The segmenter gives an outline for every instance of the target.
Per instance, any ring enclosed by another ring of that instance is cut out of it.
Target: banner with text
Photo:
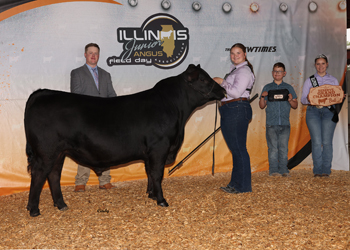
[[[304,81],[315,72],[314,59],[321,52],[329,58],[328,73],[337,78],[340,84],[344,84],[346,65],[346,6],[343,1],[332,1],[322,0],[315,2],[296,0],[262,0],[255,3],[244,0],[222,2],[206,0],[195,3],[184,0],[170,1],[170,8],[162,8],[162,1],[92,0],[87,1],[51,0],[19,1],[0,3],[0,28],[1,32],[0,57],[0,194],[6,194],[29,188],[30,176],[27,172],[26,142],[23,121],[25,104],[30,94],[40,88],[70,91],[70,71],[85,64],[84,46],[92,41],[101,47],[99,65],[111,74],[114,88],[119,96],[132,94],[151,88],[162,79],[182,73],[191,64],[199,64],[213,77],[222,77],[230,70],[230,47],[237,42],[247,45],[247,57],[254,67],[256,79],[252,94],[260,94],[264,86],[272,81],[272,65],[277,62],[284,62],[287,72],[284,81],[292,85],[298,95],[299,107],[290,113],[291,130],[288,159],[293,159],[289,166],[300,168],[312,168],[309,133],[305,120],[306,107],[299,103]],[[174,176],[211,174],[212,154],[215,149],[215,172],[226,172],[232,170],[232,158],[220,131],[216,134],[215,147],[211,138],[175,172]],[[196,110],[187,122],[185,129],[185,139],[174,164],[166,166],[165,174],[185,157],[213,132],[215,127],[216,105],[212,102]],[[265,110],[261,110],[256,99],[252,103],[253,117],[249,127],[247,144],[253,172],[268,170],[267,144],[265,137]],[[347,100],[340,111],[340,118],[334,137],[334,148],[333,169],[349,170]],[[113,182],[146,178],[143,162],[132,163],[114,167],[111,172]],[[66,158],[61,179],[62,185],[73,185],[77,167],[73,160]],[[92,173],[88,184],[98,184],[97,177]],[[216,127],[221,126],[218,119]]]

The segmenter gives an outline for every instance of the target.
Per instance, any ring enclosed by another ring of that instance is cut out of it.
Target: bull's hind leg
[[[64,211],[68,209],[68,207],[65,203],[63,197],[60,184],[61,175],[64,161],[64,156],[60,156],[55,164],[51,172],[50,172],[48,176],[48,180],[52,197],[53,198],[54,206],[58,208],[59,210]]]
[[[32,163],[31,176],[31,184],[30,188],[29,197],[27,208],[30,212],[30,216],[35,217],[39,215],[40,215],[40,211],[38,207],[39,205],[40,196],[42,189],[47,177],[47,173],[42,163],[42,161],[35,161],[35,163]]]

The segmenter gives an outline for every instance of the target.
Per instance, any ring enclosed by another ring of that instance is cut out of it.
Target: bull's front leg
[[[147,163],[145,160],[145,166],[147,177],[148,182],[147,186],[147,190],[146,192],[148,195],[148,197],[154,200],[156,200],[156,197],[154,195],[153,188],[153,184],[152,179],[149,172],[151,171],[149,171],[150,169],[148,160]]]
[[[163,195],[163,193],[161,183],[163,178],[164,170],[165,159],[167,157],[162,157],[164,160],[161,160],[157,157],[155,157],[150,159],[149,164],[145,165],[146,167],[146,171],[148,176],[149,194],[149,198],[156,200],[157,200],[157,204],[163,207],[167,207],[169,206]]]
[[[163,195],[163,193],[161,183],[163,178],[164,166],[163,166],[160,171],[162,172],[161,176],[158,172],[157,170],[156,173],[151,173],[151,178],[153,183],[154,197],[155,198],[152,198],[157,200],[157,205],[164,207],[168,207],[169,205],[165,199]]]

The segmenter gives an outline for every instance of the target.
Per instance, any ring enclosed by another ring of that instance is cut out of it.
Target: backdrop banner
[[[119,96],[131,94],[151,88],[162,79],[182,73],[191,64],[199,64],[213,77],[223,77],[229,71],[230,63],[229,50],[234,43],[243,43],[247,48],[247,55],[254,68],[256,79],[252,94],[260,94],[264,86],[272,81],[272,67],[275,62],[284,62],[287,72],[284,81],[292,85],[300,99],[304,81],[315,72],[314,59],[321,52],[329,58],[328,73],[337,78],[341,85],[345,82],[346,60],[346,12],[345,1],[320,0],[316,2],[300,0],[269,0],[253,1],[239,0],[222,2],[207,0],[195,2],[184,0],[169,0],[170,8],[162,8],[162,1],[92,0],[43,0],[31,1],[20,0],[16,1],[0,1],[0,146],[0,195],[26,190],[30,185],[30,176],[27,171],[26,143],[23,120],[26,101],[32,92],[41,88],[70,91],[70,71],[85,64],[84,46],[92,41],[101,47],[99,66],[111,73],[114,89]],[[211,174],[213,149],[215,152],[215,172],[227,172],[232,170],[232,158],[220,131],[216,134],[215,147],[211,138],[171,176],[202,175]],[[211,102],[195,111],[187,122],[185,129],[185,139],[174,164],[166,166],[164,178],[168,178],[168,170],[176,165],[215,130],[216,103]],[[290,113],[291,131],[288,156],[290,168],[312,168],[309,132],[305,121],[306,107],[299,102],[298,108]],[[256,99],[252,103],[253,117],[249,127],[247,143],[251,161],[251,172],[268,170],[267,145],[265,135],[265,110],[261,110]],[[336,170],[349,170],[347,100],[340,110],[340,119],[334,135],[334,154],[332,168]],[[113,182],[147,178],[142,161],[114,167],[111,172]],[[66,157],[61,178],[61,185],[73,185],[78,164]],[[91,174],[88,184],[99,184],[95,174]],[[218,116],[217,127],[221,124]]]

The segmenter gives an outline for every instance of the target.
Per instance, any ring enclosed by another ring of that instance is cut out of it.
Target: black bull
[[[164,79],[159,82],[151,89],[131,95],[108,98],[101,98],[50,90],[38,90],[31,94],[26,104],[24,124],[27,142],[26,151],[28,158],[28,170],[31,174],[31,184],[27,208],[33,217],[40,215],[39,207],[39,200],[43,185],[47,179],[49,184],[54,204],[60,211],[68,208],[63,199],[60,184],[61,173],[65,157],[68,156],[81,165],[89,166],[98,174],[111,167],[137,160],[144,160],[148,183],[147,192],[150,198],[157,200],[157,204],[161,206],[169,206],[163,196],[161,184],[165,165],[174,162],[178,151],[184,139],[184,127],[189,116],[197,107],[201,106],[209,101],[222,99],[226,91],[216,83],[200,66],[189,65],[186,71],[179,75]]]

